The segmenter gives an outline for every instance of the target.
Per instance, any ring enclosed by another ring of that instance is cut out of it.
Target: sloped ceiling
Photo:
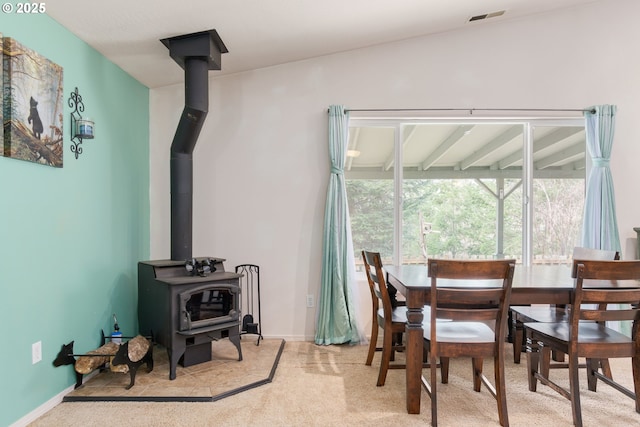
[[[472,25],[485,25],[588,3],[596,0],[328,0],[194,0],[181,1],[145,0],[113,0],[100,2],[81,0],[55,0],[46,3],[46,14],[93,47],[143,84],[151,88],[180,83],[184,80],[183,72],[170,57],[160,39],[212,29],[216,29],[229,51],[222,58],[222,70],[213,72],[219,75],[235,73],[431,34],[453,30]],[[495,13],[499,16],[470,21],[471,17]]]

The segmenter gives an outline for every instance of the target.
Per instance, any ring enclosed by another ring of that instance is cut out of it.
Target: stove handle
[[[187,330],[191,330],[192,328],[192,322],[190,314],[190,312],[186,310],[183,310],[183,314],[186,319],[187,326]]]

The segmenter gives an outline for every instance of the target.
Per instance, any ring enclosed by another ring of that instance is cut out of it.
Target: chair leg
[[[609,359],[600,359],[600,365],[603,375],[611,379],[613,379],[612,373],[609,361]]]
[[[441,357],[440,359],[441,371],[441,381],[444,385],[448,383],[449,363],[450,359],[447,357]]]
[[[571,354],[573,355],[569,355],[569,372],[570,392],[570,396],[574,426],[578,427],[582,427],[581,409],[580,400],[578,365],[578,356]]]
[[[378,334],[379,328],[376,320],[372,325],[371,337],[370,342],[369,349],[366,361],[366,366],[371,366],[376,349],[377,345]]]
[[[481,391],[481,387],[482,379],[481,379],[483,367],[483,358],[472,358],[473,380],[473,387],[474,391],[479,392]]]
[[[503,357],[499,356],[494,357],[494,364],[495,380],[496,396],[500,425],[504,427],[509,427],[507,406],[504,362]]]
[[[555,349],[552,353],[552,359],[557,362],[565,362],[565,353],[559,351],[555,351]]]
[[[394,337],[393,341],[394,345],[401,346],[403,345],[403,332],[396,332],[398,333],[394,333]]]
[[[532,341],[529,337],[527,340],[527,366],[528,380],[529,390],[536,393],[537,387],[537,379],[535,375],[539,372],[539,348],[537,344]]]
[[[598,371],[600,364],[600,359],[595,359],[587,358],[586,361],[587,379],[588,385],[588,389],[595,392],[597,385],[597,376],[593,373]]]
[[[437,427],[437,361],[435,356],[430,357],[430,370],[431,392],[431,423],[432,427]],[[448,357],[446,359],[448,365]],[[442,364],[442,357],[441,362]]]
[[[403,333],[393,333],[392,336],[392,349],[390,361],[395,361],[395,357],[396,349],[397,346],[402,346],[403,337]]]
[[[632,364],[632,371],[634,383],[635,401],[635,408],[636,412],[640,413],[640,356],[636,356],[631,358]]]
[[[540,362],[539,371],[544,378],[549,378],[550,365],[551,357],[551,348],[542,346],[540,349],[541,353],[541,358]]]
[[[524,333],[522,323],[517,318],[517,314],[514,314],[515,318],[514,322],[513,345],[513,355],[514,363],[519,364],[521,359],[522,346]]]
[[[391,358],[391,353],[393,352],[392,345],[393,334],[389,333],[383,332],[383,342],[382,357],[377,385],[378,386],[382,386],[385,384],[387,372],[388,370]]]

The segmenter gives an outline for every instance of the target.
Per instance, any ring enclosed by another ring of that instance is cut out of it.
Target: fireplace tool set
[[[235,267],[236,273],[243,275],[240,279],[241,293],[245,295],[242,297],[240,307],[242,312],[247,313],[243,316],[241,334],[254,334],[258,336],[256,343],[257,346],[263,338],[261,331],[261,320],[260,297],[260,281],[259,266],[251,264],[243,264]],[[254,315],[257,307],[257,322],[255,322]],[[242,301],[247,302],[244,309],[242,305]]]

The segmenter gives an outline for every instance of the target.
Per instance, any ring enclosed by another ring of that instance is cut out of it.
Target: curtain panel
[[[615,206],[615,198],[613,181],[609,164],[613,143],[615,123],[616,105],[600,105],[589,108],[585,113],[585,127],[587,148],[592,161],[592,166],[587,182],[582,233],[582,246],[598,249],[621,251]]]
[[[348,142],[348,115],[343,106],[333,105],[329,109],[329,140],[330,174],[327,192],[324,223],[322,271],[319,310],[316,328],[315,343],[323,345],[360,342],[354,306],[352,289],[355,285],[355,266],[347,200],[344,172]]]

